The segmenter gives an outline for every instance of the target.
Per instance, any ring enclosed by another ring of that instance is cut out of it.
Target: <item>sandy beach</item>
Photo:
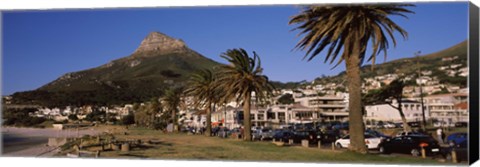
[[[57,151],[56,147],[47,146],[48,138],[65,138],[80,137],[84,135],[95,135],[104,131],[90,127],[92,128],[85,128],[77,130],[75,129],[59,130],[51,128],[40,129],[36,128],[28,128],[6,127],[1,127],[2,137],[2,156],[23,157],[48,157],[54,155]]]

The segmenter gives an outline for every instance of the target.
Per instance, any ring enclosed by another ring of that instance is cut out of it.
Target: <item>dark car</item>
[[[336,129],[341,129],[348,130],[349,128],[349,123],[348,122],[344,122],[344,123],[337,124],[332,127]]]
[[[373,130],[369,129],[368,128],[365,132],[365,134],[368,134],[373,136],[378,137],[384,140],[387,139],[391,138],[391,136],[388,136],[378,131]]]
[[[468,161],[468,147],[467,140],[464,140],[464,141],[458,144],[456,144],[452,146],[441,149],[441,153],[444,158],[448,161],[452,161],[452,151],[455,151],[457,159],[457,162],[464,161]]]
[[[291,138],[295,135],[294,134],[292,131],[288,130],[281,130],[279,131],[278,131],[273,135],[273,139],[276,141],[288,142],[290,138]]]
[[[340,131],[328,130],[324,132],[321,132],[317,133],[317,140],[319,140],[323,143],[329,143],[334,142],[341,137],[340,133],[338,132]]]
[[[422,135],[424,136],[418,135],[412,135],[410,136],[405,136],[395,137],[391,139],[387,139],[381,142],[378,147],[380,152],[384,154],[393,153],[407,153],[412,155],[413,156],[420,156],[422,147],[425,149],[427,155],[435,155],[439,153],[440,151],[440,147],[437,141],[431,137],[430,136]]]
[[[404,127],[403,123],[394,123],[396,128],[403,128]]]
[[[462,142],[467,140],[468,138],[468,134],[466,133],[452,133],[454,134],[450,134],[446,139],[447,143],[452,146],[453,145],[457,144],[458,143],[462,143]]]
[[[316,144],[318,140],[317,139],[317,133],[314,131],[294,131],[293,133],[294,135],[290,137],[292,138],[294,143],[301,143],[301,140],[308,140],[310,144]]]
[[[468,127],[468,123],[466,122],[456,122],[455,125],[455,127]]]

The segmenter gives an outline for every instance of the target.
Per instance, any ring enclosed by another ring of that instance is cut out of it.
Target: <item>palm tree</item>
[[[163,105],[166,110],[166,111],[171,113],[171,120],[174,128],[173,131],[178,131],[178,121],[177,117],[178,109],[179,106],[181,101],[180,96],[181,89],[167,89],[165,92],[163,99]]]
[[[150,123],[151,127],[154,127],[156,123],[156,116],[163,110],[158,97],[153,97],[155,98],[151,98],[150,103],[148,106],[149,107],[148,110],[149,111],[148,114],[149,114],[151,118],[150,119],[151,122]]]
[[[409,126],[404,113],[403,110],[402,106],[403,90],[405,86],[405,83],[401,78],[393,80],[388,86],[381,88],[383,89],[375,90],[371,91],[363,97],[363,101],[365,105],[385,104],[386,103],[387,104],[398,111],[403,123],[403,128],[405,132],[407,132],[411,131],[411,127]],[[397,103],[397,105],[393,105],[393,99],[395,99]]]
[[[384,88],[382,93],[383,93],[382,97],[384,97],[390,101],[387,101],[387,104],[396,109],[399,113],[401,117],[403,124],[403,128],[405,132],[407,132],[411,131],[411,127],[409,126],[404,113],[403,110],[402,104],[403,90],[405,86],[404,80],[400,79],[396,79],[391,82],[388,86]],[[392,104],[393,100],[391,99],[395,99],[397,102],[397,106],[396,106]]]
[[[337,60],[336,64],[333,68],[345,61],[346,71],[348,78],[349,102],[349,118],[350,122],[349,130],[351,138],[350,150],[363,153],[367,152],[364,142],[364,127],[362,119],[361,88],[360,67],[366,57],[367,46],[369,42],[372,44],[372,53],[367,59],[374,64],[378,54],[383,51],[385,56],[389,47],[389,37],[396,47],[396,42],[393,34],[396,30],[403,38],[407,38],[407,32],[391,20],[389,17],[391,15],[407,17],[404,13],[414,13],[404,8],[414,5],[406,4],[353,4],[338,6],[330,5],[306,7],[301,13],[292,17],[288,24],[300,24],[293,30],[300,30],[300,35],[304,35],[295,48],[302,50],[306,50],[305,58],[310,61],[326,48],[328,49],[325,59],[325,64],[328,60],[331,65]]]
[[[186,89],[185,93],[194,97],[195,106],[200,107],[205,107],[207,111],[206,128],[205,136],[211,136],[211,130],[212,132],[211,123],[211,114],[212,104],[216,102],[215,81],[216,77],[214,73],[210,70],[204,69],[206,70],[201,70],[193,74],[190,79],[189,84],[189,88]]]
[[[251,125],[250,112],[252,96],[253,91],[255,94],[255,102],[264,101],[271,95],[274,88],[272,84],[269,81],[267,76],[262,75],[263,69],[258,55],[254,52],[253,58],[250,57],[245,50],[240,48],[241,49],[236,49],[228,50],[220,56],[225,59],[230,63],[219,67],[219,76],[217,89],[221,90],[225,93],[221,102],[229,101],[231,98],[238,102],[243,101],[244,128],[244,140],[251,141]]]

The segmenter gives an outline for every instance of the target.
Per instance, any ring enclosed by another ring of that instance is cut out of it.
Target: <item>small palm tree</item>
[[[212,132],[211,123],[211,114],[212,104],[216,102],[215,82],[216,78],[215,74],[210,70],[204,69],[206,70],[201,70],[197,72],[192,75],[189,81],[189,87],[185,91],[186,94],[194,97],[195,107],[205,107],[207,111],[206,129],[205,136],[211,136],[211,130]]]
[[[382,89],[382,93],[381,97],[385,97],[383,98],[388,99],[387,104],[396,109],[399,113],[401,117],[403,124],[404,128],[403,126],[404,131],[408,132],[411,131],[411,127],[409,126],[404,113],[403,111],[402,102],[403,94],[403,90],[405,86],[405,82],[401,79],[395,79],[387,86]],[[397,106],[393,105],[392,102],[394,98],[397,102]]]
[[[306,50],[306,54],[304,58],[308,58],[308,62],[315,57],[323,50],[327,50],[325,62],[329,61],[331,65],[337,60],[336,64],[333,68],[345,61],[346,71],[348,78],[349,102],[349,118],[350,122],[349,130],[351,138],[350,150],[366,154],[367,150],[364,143],[364,131],[361,95],[361,88],[360,67],[366,58],[374,64],[377,56],[380,52],[384,52],[385,58],[389,44],[388,38],[391,38],[395,47],[396,43],[393,33],[396,31],[406,39],[408,33],[389,18],[390,15],[405,17],[404,13],[414,13],[404,8],[414,5],[406,4],[353,4],[339,6],[330,5],[318,6],[308,6],[299,14],[291,18],[289,24],[300,24],[293,30],[300,30],[300,35],[304,35],[296,46],[297,49]],[[371,56],[367,57],[367,47],[370,42],[372,46]]]
[[[218,101],[223,102],[233,99],[238,102],[243,101],[244,126],[244,140],[251,141],[251,128],[250,111],[253,91],[255,94],[255,101],[264,101],[271,95],[274,88],[272,84],[269,81],[268,77],[262,74],[263,72],[259,56],[254,52],[253,58],[249,56],[244,49],[233,49],[227,51],[220,56],[225,59],[230,63],[219,67],[218,84],[217,89],[222,90],[224,94],[222,100]]]
[[[181,89],[167,89],[165,92],[163,99],[162,98],[164,108],[167,112],[171,113],[171,120],[174,128],[173,131],[178,131],[178,121],[177,116],[178,112],[178,108],[180,104],[181,97],[180,95]]]
[[[409,126],[404,113],[403,110],[402,106],[403,90],[405,86],[405,82],[400,78],[393,80],[390,84],[380,89],[370,91],[362,97],[365,105],[387,104],[398,111],[403,123],[403,129],[406,133],[407,132],[411,131],[411,127]],[[393,99],[395,99],[397,103],[397,105],[393,105]]]

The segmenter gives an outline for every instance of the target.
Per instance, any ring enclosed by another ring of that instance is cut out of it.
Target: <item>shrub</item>
[[[121,123],[124,125],[130,125],[135,123],[135,119],[133,114],[129,114],[126,116],[122,117]]]

